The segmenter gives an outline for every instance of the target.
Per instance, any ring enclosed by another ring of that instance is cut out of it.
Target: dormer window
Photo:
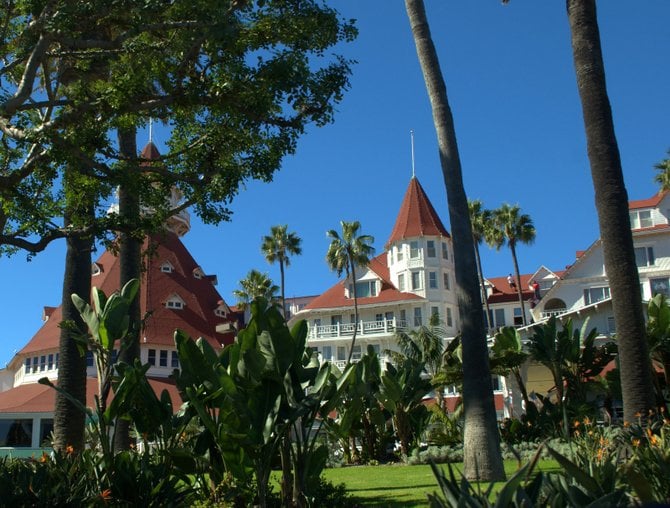
[[[630,212],[630,220],[632,229],[638,229],[652,227],[653,225],[653,221],[652,217],[651,210],[637,210]]]
[[[183,309],[185,305],[185,302],[178,295],[174,294],[165,302],[165,304],[166,308],[171,309]]]
[[[161,272],[166,273],[172,273],[174,269],[173,265],[167,261],[160,266],[160,268]]]
[[[93,263],[91,267],[91,275],[93,276],[97,276],[101,274],[103,270],[102,269],[101,265],[100,265],[97,263]]]
[[[201,268],[197,267],[193,270],[193,276],[194,278],[199,280],[205,277],[205,275]]]
[[[216,308],[214,312],[216,316],[223,318],[225,318],[226,317],[226,313],[223,309],[219,308]]]
[[[369,280],[356,283],[356,295],[358,298],[365,297],[373,297],[377,296],[377,282],[374,280]],[[349,297],[353,298],[353,288],[350,283],[348,294],[349,292]]]

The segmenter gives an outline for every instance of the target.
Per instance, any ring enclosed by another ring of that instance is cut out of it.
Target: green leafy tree
[[[339,276],[345,273],[348,281],[350,276],[353,296],[355,324],[347,362],[350,363],[354,348],[359,320],[357,288],[356,267],[366,267],[370,260],[370,256],[375,252],[371,244],[375,241],[373,236],[360,234],[361,225],[359,221],[348,222],[341,221],[342,235],[334,230],[327,231],[327,235],[331,240],[326,256],[326,260],[331,269]]]
[[[494,373],[501,375],[505,375],[512,374],[520,391],[521,397],[525,404],[527,415],[535,411],[535,406],[529,399],[522,373],[522,369],[523,365],[529,357],[529,353],[525,352],[521,338],[515,327],[502,327],[495,335],[494,342],[491,348],[491,366]]]
[[[531,217],[526,214],[522,214],[518,205],[511,206],[505,202],[501,207],[493,211],[493,219],[494,227],[498,230],[498,234],[493,233],[489,235],[489,240],[496,249],[500,249],[505,243],[509,248],[512,256],[516,283],[516,287],[519,303],[521,307],[523,324],[527,324],[526,314],[517,255],[517,248],[518,244],[530,244],[535,240],[536,232]]]
[[[301,240],[296,233],[287,231],[288,225],[277,225],[271,227],[271,231],[269,235],[263,237],[261,249],[266,259],[270,263],[278,262],[280,270],[280,282],[282,306],[283,315],[286,316],[285,287],[285,267],[290,265],[290,256],[295,255],[299,255],[302,253]]]
[[[666,390],[670,385],[670,303],[665,295],[661,294],[657,294],[648,302],[647,313],[648,317],[647,324],[647,335],[652,363],[652,369],[655,370],[654,362],[663,367]],[[654,375],[658,401],[663,400],[662,391],[657,379]]]
[[[468,206],[471,224],[477,269],[481,291],[481,296],[485,309],[485,323],[489,331],[494,325],[490,322],[491,318],[491,313],[488,302],[488,297],[484,279],[479,248],[483,241],[491,235],[492,223],[492,212],[483,207],[483,203],[479,200],[468,200]]]
[[[616,323],[625,421],[633,422],[637,413],[647,414],[654,406],[654,392],[647,345],[638,271],[636,262],[628,208],[628,198],[607,90],[596,11],[596,0],[567,0],[567,9],[577,84],[582,106],[587,148],[595,194],[595,200],[603,249],[605,270],[609,281],[614,317]]]
[[[446,88],[436,51],[430,33],[423,0],[406,0],[405,5],[432,109],[440,156],[441,167],[447,193],[454,251],[456,281],[459,297],[459,312],[461,325],[463,356],[463,396],[465,420],[464,445],[464,473],[466,477],[492,481],[505,478],[494,404],[480,289],[474,252],[474,244],[466,194],[463,185],[462,172],[452,114],[448,102]]]
[[[661,191],[665,191],[670,190],[670,157],[656,164],[654,167],[658,173],[656,174],[654,179],[656,183],[658,183]],[[670,150],[668,150],[668,155],[670,156]]]
[[[246,309],[252,301],[261,298],[272,304],[277,301],[277,294],[279,287],[275,285],[266,273],[262,273],[257,270],[253,269],[249,271],[246,277],[239,282],[240,288],[232,291],[234,295],[238,300],[238,306]]]

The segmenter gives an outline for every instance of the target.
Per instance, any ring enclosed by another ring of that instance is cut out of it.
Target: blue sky
[[[285,223],[303,239],[303,255],[293,259],[286,275],[287,296],[318,295],[338,280],[323,260],[328,246],[325,230],[339,228],[339,220],[360,220],[364,232],[374,236],[377,252],[382,252],[411,176],[410,129],[415,131],[416,174],[449,230],[446,195],[440,169],[431,112],[402,1],[396,0],[342,0],[330,2],[346,17],[358,19],[358,40],[338,50],[356,61],[349,89],[332,125],[307,131],[295,156],[288,158],[271,184],[249,183],[232,204],[233,220],[215,227],[203,225],[196,218],[183,241],[206,273],[218,274],[218,291],[231,304],[236,303],[231,292],[252,267],[266,272],[279,283],[278,267],[267,264],[260,252],[261,237],[275,224]],[[425,2],[453,110],[467,193],[492,209],[505,202],[516,203],[534,219],[538,237],[533,245],[519,248],[520,269],[527,274],[542,265],[558,271],[574,261],[575,251],[585,249],[599,236],[581,114],[573,68],[565,1],[513,0],[507,7],[494,0],[485,2],[430,0]],[[650,0],[634,4],[620,0],[600,1],[599,20],[610,97],[629,198],[644,199],[656,193],[653,167],[670,149],[670,102],[668,98],[670,38],[670,1]],[[1,366],[38,331],[43,305],[59,305],[65,249],[56,243],[28,263],[23,254],[0,259]],[[482,249],[485,275],[502,276],[513,270],[509,251]],[[154,139],[160,150],[168,135],[156,128]]]

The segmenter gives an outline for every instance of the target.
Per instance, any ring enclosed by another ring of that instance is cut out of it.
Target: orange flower
[[[74,449],[73,446],[69,445],[67,446],[66,447],[66,454],[68,455],[72,455],[74,453]]]
[[[658,437],[655,435],[651,435],[650,437],[650,441],[651,445],[656,446],[658,446],[658,441],[659,443]]]
[[[633,446],[637,448],[638,447],[640,446],[640,439],[636,438],[633,438],[632,441]]]
[[[578,428],[580,425],[580,424],[579,420],[575,420],[574,425],[573,423],[574,428]]]
[[[111,489],[105,489],[100,495],[101,499],[106,502],[112,499],[112,493]]]
[[[590,425],[591,423],[590,418],[589,420],[588,416],[584,418],[584,424],[586,425]]]
[[[43,463],[47,462],[48,458],[48,456],[46,452],[43,452],[41,457],[40,458],[40,462]]]

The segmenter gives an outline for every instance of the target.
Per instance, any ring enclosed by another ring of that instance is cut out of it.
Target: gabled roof
[[[421,185],[416,177],[412,177],[406,192],[392,232],[387,242],[387,246],[396,241],[408,238],[424,236],[439,236],[448,237],[450,236]]]
[[[165,232],[146,239],[143,246],[143,251],[152,253],[145,259],[145,268],[143,272],[140,293],[142,316],[146,316],[144,329],[140,339],[142,344],[173,346],[175,329],[181,329],[194,339],[203,336],[215,347],[231,342],[233,338],[232,333],[224,335],[216,332],[216,325],[223,321],[214,312],[220,305],[223,300],[209,279],[193,277],[193,271],[198,265],[175,233]],[[40,351],[58,349],[59,335],[59,325],[62,319],[61,307],[57,307],[42,327],[21,351],[19,355],[33,354]],[[104,267],[104,271],[92,278],[92,285],[101,289],[108,295],[119,289],[120,269],[118,257],[106,250],[97,262]],[[185,307],[178,310],[165,308],[165,302],[172,294],[178,294],[185,303]],[[167,260],[176,268],[170,273],[162,272],[159,267]]]
[[[629,201],[629,210],[648,208],[653,208],[657,207],[664,197],[667,195],[668,191],[661,191],[652,197],[646,199]]]
[[[492,292],[488,297],[488,303],[491,304],[514,302],[518,301],[518,294],[516,288],[509,285],[506,275],[503,277],[486,278],[493,286]],[[525,302],[533,296],[533,291],[529,288],[529,284],[534,274],[520,274],[522,292],[522,296]],[[516,282],[516,278],[513,274],[514,281]]]
[[[396,302],[423,300],[423,298],[412,293],[400,292],[390,281],[390,273],[386,263],[387,257],[387,253],[382,253],[371,260],[367,268],[377,274],[382,281],[380,293],[374,297],[357,298],[359,307],[363,307],[367,305],[375,305]],[[345,285],[346,281],[340,281],[320,295],[316,297],[298,313],[296,315],[312,310],[353,307],[353,298],[347,298],[345,295]]]

